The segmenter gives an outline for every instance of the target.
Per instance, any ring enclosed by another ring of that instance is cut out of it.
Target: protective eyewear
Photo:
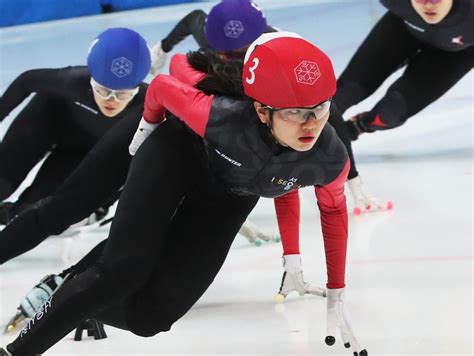
[[[442,1],[440,0],[415,0],[416,2],[417,3],[425,5],[428,3],[430,3],[434,5],[439,3]]]
[[[262,108],[270,110],[275,112],[277,111],[281,114],[281,118],[285,121],[289,121],[302,124],[308,121],[312,116],[317,120],[321,120],[326,116],[330,109],[331,99],[329,99],[312,107],[290,108],[274,108],[270,106],[262,106]]]
[[[117,102],[125,101],[129,100],[135,96],[139,92],[139,88],[137,87],[133,89],[121,90],[114,90],[104,87],[98,83],[91,77],[90,83],[93,90],[98,96],[104,100],[107,100],[113,97]]]

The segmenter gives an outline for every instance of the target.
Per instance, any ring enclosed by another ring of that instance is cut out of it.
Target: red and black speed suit
[[[326,126],[313,149],[307,152],[298,152],[277,146],[265,125],[260,124],[251,102],[225,97],[209,96],[175,78],[161,75],[154,79],[147,94],[144,117],[151,121],[162,120],[165,108],[170,112],[166,119],[144,142],[133,159],[107,242],[99,259],[71,280],[62,285],[46,304],[44,310],[30,322],[8,349],[14,356],[42,353],[73,329],[83,319],[93,317],[105,323],[123,328],[142,336],[150,336],[169,329],[174,322],[187,312],[206,290],[220,269],[237,232],[261,196],[274,197],[306,185],[314,185],[320,207],[327,262],[329,288],[343,288],[347,239],[347,213],[343,185],[348,171],[347,154],[332,127]]]
[[[284,255],[300,253],[299,244],[300,206],[297,190],[280,198],[275,199],[275,206],[283,250]],[[192,35],[200,48],[210,48],[204,32],[207,15],[203,10],[194,10],[181,19],[178,23],[160,43],[164,52],[170,52],[177,44],[190,35]],[[348,132],[341,114],[336,110],[331,110],[329,122],[335,129],[345,146],[351,163],[348,178],[350,179],[358,176],[355,162],[352,151],[350,133]],[[174,70],[175,67],[181,68],[185,61],[185,57],[181,55],[175,55],[170,63],[170,74],[179,78],[184,82],[193,85],[201,76],[190,74],[187,70],[185,75],[181,70]],[[276,28],[268,26],[266,32],[277,32]]]

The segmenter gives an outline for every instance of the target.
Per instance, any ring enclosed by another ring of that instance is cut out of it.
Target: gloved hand
[[[136,153],[138,149],[148,136],[154,131],[156,127],[164,121],[155,124],[147,122],[143,117],[140,121],[138,128],[129,146],[129,152],[132,156]]]
[[[352,348],[354,356],[367,356],[368,354],[367,349],[361,349],[361,347],[353,332],[349,316],[344,304],[345,298],[345,288],[338,289],[327,289],[327,335],[324,342],[329,346],[334,345],[336,340],[336,329],[339,329],[345,348]]]
[[[161,41],[157,43],[150,49],[151,61],[150,74],[155,75],[156,75],[161,72],[166,62],[167,57],[167,53],[164,52],[161,45]]]
[[[313,286],[304,281],[301,263],[301,258],[299,254],[283,255],[283,265],[285,271],[283,275],[281,285],[278,294],[274,297],[276,303],[282,303],[289,294],[294,291],[298,292],[300,296],[307,294],[317,295],[322,297],[326,297],[326,290],[322,288]]]
[[[259,230],[260,229],[248,220],[246,220],[239,230],[239,234],[245,237],[249,242],[254,244],[257,246],[261,246],[263,243],[263,241],[268,242],[272,241],[275,242],[280,242],[280,236],[277,234],[271,234],[265,233]]]
[[[354,200],[354,204],[353,215],[359,215],[364,212],[369,212],[375,208],[379,210],[391,210],[393,207],[393,203],[390,201],[384,201],[377,198],[373,196],[364,189],[362,181],[359,175],[356,177],[348,180],[348,185]]]

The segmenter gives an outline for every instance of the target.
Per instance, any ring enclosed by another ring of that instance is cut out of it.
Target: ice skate
[[[239,233],[246,238],[249,242],[254,244],[257,246],[261,246],[265,242],[280,242],[280,236],[277,234],[268,234],[264,233],[257,228],[254,224],[247,220],[242,226]]]
[[[326,297],[326,290],[322,288],[313,286],[306,282],[304,280],[301,264],[301,260],[300,255],[287,255],[283,256],[283,263],[285,271],[283,274],[281,285],[278,294],[274,298],[276,303],[283,303],[286,298],[291,292],[296,291],[301,296],[308,294]]]
[[[16,314],[9,320],[4,329],[4,334],[10,333],[20,329],[26,324],[27,320],[23,313],[20,309],[17,309]],[[0,352],[0,356],[2,355]]]
[[[63,278],[57,275],[47,275],[32,289],[22,298],[19,306],[14,317],[8,322],[3,333],[10,333],[20,329],[24,326],[29,319],[33,317],[40,308],[59,287],[64,282]]]

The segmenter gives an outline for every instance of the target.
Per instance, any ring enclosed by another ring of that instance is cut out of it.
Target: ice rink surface
[[[473,228],[473,102],[474,84],[472,71],[438,101],[395,130],[364,135],[353,145],[359,170],[368,189],[378,197],[392,200],[396,206],[393,211],[350,217],[347,271],[347,303],[359,341],[373,355],[471,355],[473,351],[473,252],[472,248]],[[270,242],[259,248],[249,244],[243,237],[237,237],[224,267],[209,290],[190,312],[172,327],[172,331],[150,338],[142,338],[107,326],[108,340],[74,342],[71,334],[48,351],[52,355],[315,355],[352,355],[339,341],[332,347],[325,346],[326,304],[324,298],[291,296],[283,305],[275,305],[273,298],[278,289],[281,277],[281,245]],[[129,27],[140,32],[152,44],[164,37],[178,20],[194,8],[210,9],[212,2],[158,8],[0,29],[0,89],[2,93],[10,82],[24,70],[85,64],[87,49],[94,36],[108,27]],[[338,75],[367,33],[385,10],[375,1],[260,0],[259,4],[265,10],[269,23],[282,29],[298,32],[324,49],[332,57]],[[4,324],[15,310],[21,296],[46,274],[60,271],[97,241],[105,237],[106,233],[84,233],[75,237],[49,239],[36,249],[0,267],[0,323]],[[306,280],[323,286],[327,278],[318,211],[312,189],[302,191],[301,251]],[[277,232],[273,201],[263,198],[250,217],[264,231]],[[385,85],[373,97],[350,111],[348,115],[369,109],[384,92]],[[196,47],[190,37],[173,51],[185,52]],[[16,109],[0,126],[2,136],[18,109]],[[14,336],[2,336],[0,345],[6,345]]]

